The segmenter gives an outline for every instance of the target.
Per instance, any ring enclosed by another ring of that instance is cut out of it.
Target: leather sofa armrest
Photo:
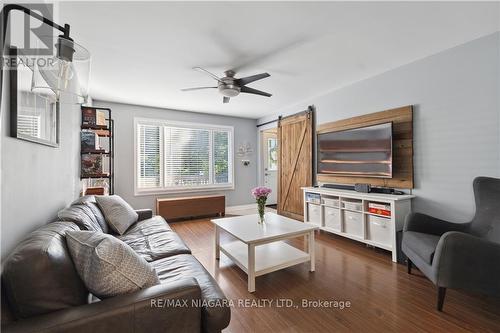
[[[156,285],[130,294],[117,296],[93,303],[66,309],[14,322],[2,327],[2,332],[143,332],[147,333],[162,332],[201,332],[201,307],[196,304],[201,298],[201,290],[194,277],[167,284]]]
[[[433,265],[437,271],[437,285],[440,286],[460,289],[473,290],[487,294],[500,296],[500,254],[500,244],[470,234],[459,232],[448,232],[442,236],[436,248]]]
[[[138,221],[140,221],[148,219],[153,217],[153,214],[152,209],[139,209],[134,211],[138,214]]]
[[[411,213],[406,216],[404,227],[402,231],[411,231],[435,235],[440,236],[447,232],[452,231],[458,231],[465,232],[469,227],[470,223],[456,223],[450,222],[433,217],[432,216],[420,213]]]

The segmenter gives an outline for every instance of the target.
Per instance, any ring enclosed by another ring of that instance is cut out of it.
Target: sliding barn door
[[[279,158],[278,189],[278,214],[300,220],[303,220],[303,194],[301,187],[308,186],[312,186],[313,174],[313,118],[312,109],[289,117],[280,119],[278,126]]]

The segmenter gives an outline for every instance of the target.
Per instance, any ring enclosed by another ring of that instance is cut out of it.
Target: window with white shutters
[[[136,193],[146,193],[168,191],[183,191],[233,187],[233,176],[232,167],[233,159],[232,144],[233,127],[172,122],[162,120],[136,119],[136,158],[137,162],[136,177]]]
[[[19,114],[17,118],[17,130],[19,134],[25,135],[36,138],[41,138],[41,133],[40,129],[41,129],[40,123],[41,121],[40,116],[29,115]]]
[[[213,131],[213,149],[214,171],[214,182],[220,184],[228,183],[230,174],[229,173],[229,148],[230,144],[229,139],[230,139],[227,131]]]
[[[155,188],[162,188],[161,154],[161,126],[146,124],[142,124],[137,127],[137,145],[138,165],[137,184],[138,188],[148,189]]]

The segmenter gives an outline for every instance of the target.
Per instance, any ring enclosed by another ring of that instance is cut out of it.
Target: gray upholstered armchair
[[[445,221],[420,213],[412,213],[406,218],[403,234],[402,249],[408,258],[408,273],[411,273],[412,263],[438,287],[437,310],[442,311],[446,288],[463,289],[493,295],[500,296],[500,179],[484,177],[477,177],[473,183],[476,206],[476,212],[472,221],[468,223],[453,223]]]

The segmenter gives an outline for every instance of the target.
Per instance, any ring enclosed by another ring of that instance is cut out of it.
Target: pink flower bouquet
[[[261,186],[254,188],[251,192],[256,200],[258,206],[259,222],[260,224],[264,222],[265,206],[267,199],[268,195],[273,191],[271,189],[263,186]]]
[[[260,187],[253,188],[251,192],[254,197],[258,200],[259,198],[263,197],[267,200],[267,196],[273,191],[271,189],[263,186],[258,186]]]

